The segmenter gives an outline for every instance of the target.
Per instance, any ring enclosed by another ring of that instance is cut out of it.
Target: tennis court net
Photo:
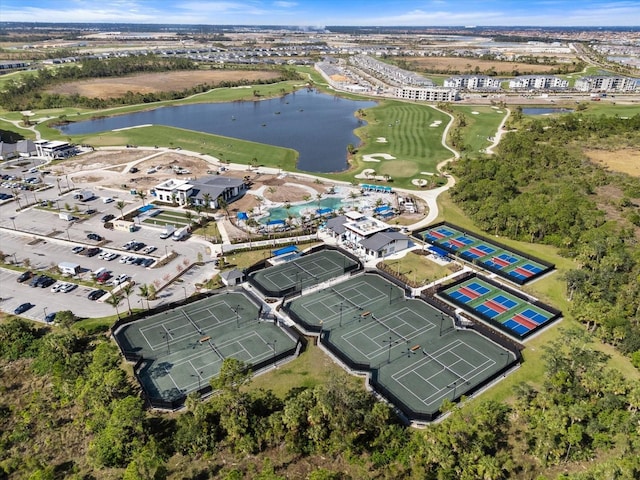
[[[181,311],[185,317],[194,327],[199,334],[202,335],[203,333],[202,329],[190,318],[184,310],[181,310]]]
[[[360,306],[355,302],[340,293],[336,290],[336,289],[332,288],[331,289],[332,292],[343,300],[355,307],[357,309],[362,310],[362,307]]]

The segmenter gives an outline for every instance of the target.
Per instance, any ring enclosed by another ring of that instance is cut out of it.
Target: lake
[[[66,135],[88,134],[148,124],[163,125],[198,131],[294,149],[299,152],[297,167],[301,170],[324,173],[342,171],[347,168],[347,148],[348,144],[359,145],[359,138],[352,132],[365,123],[354,117],[357,110],[376,106],[376,101],[356,101],[321,93],[314,90],[303,89],[278,98],[264,100],[223,103],[209,103],[163,107],[152,110],[72,123],[58,127]]]
[[[530,108],[522,108],[522,113],[526,115],[546,115],[562,113],[572,113],[573,111],[572,109],[560,108],[533,107],[532,107]]]

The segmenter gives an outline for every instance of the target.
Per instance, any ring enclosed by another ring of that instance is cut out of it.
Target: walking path
[[[490,154],[495,154],[494,150],[498,145],[500,143],[501,139],[504,134],[510,131],[503,128],[511,113],[511,112],[507,107],[506,114],[499,126],[495,135],[493,143],[485,149],[485,153]]]

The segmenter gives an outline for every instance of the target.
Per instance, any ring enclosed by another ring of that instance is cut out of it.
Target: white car
[[[125,274],[120,274],[120,275],[112,280],[111,283],[113,286],[117,286],[123,283],[129,279],[129,276]]]
[[[61,287],[59,291],[63,293],[67,293],[73,290],[77,287],[77,284],[67,282]]]
[[[109,254],[105,256],[104,259],[108,261],[112,261],[113,260],[119,256],[119,254],[115,253],[107,253]]]
[[[119,263],[124,264],[131,258],[134,258],[129,256],[127,256],[125,255],[120,258]]]
[[[61,290],[64,285],[64,283],[56,283],[56,284],[52,286],[50,290],[52,293],[56,293],[61,291]]]
[[[150,254],[157,250],[157,247],[153,246],[146,246],[142,251],[143,254]]]

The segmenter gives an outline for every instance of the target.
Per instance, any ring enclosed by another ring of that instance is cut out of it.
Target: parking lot
[[[119,200],[125,201],[124,213],[143,204],[133,195],[98,187],[90,188],[97,197],[89,201],[81,201],[73,198],[73,192],[60,195],[54,179],[52,188],[35,193],[37,204],[18,212],[16,201],[0,206],[0,227],[1,249],[10,262],[28,266],[34,273],[40,273],[63,262],[78,263],[81,269],[75,280],[92,281],[92,272],[102,268],[110,272],[108,282],[124,274],[136,284],[153,284],[161,288],[187,266],[200,258],[206,262],[211,259],[211,245],[198,238],[179,242],[160,238],[161,229],[143,224],[139,218],[135,223],[141,227],[135,232],[105,229],[101,219],[106,215],[121,216],[117,204]],[[88,300],[87,295],[96,288],[81,286],[67,293],[51,292],[49,288],[32,287],[16,282],[19,273],[0,268],[0,282],[2,289],[0,309],[12,313],[21,303],[29,302],[36,305],[21,315],[42,322],[47,312],[69,310],[82,317],[99,317],[115,314],[114,308],[105,302]],[[194,284],[212,277],[215,273],[212,262],[203,267],[193,268],[183,276],[184,282],[162,289],[153,305],[174,301],[195,292]],[[127,255],[148,263],[162,258],[174,251],[178,256],[163,266],[137,264],[132,260],[125,262]],[[146,302],[138,294],[135,286],[129,300],[132,308],[146,308]],[[59,212],[70,212],[78,220],[68,221],[60,218]],[[137,250],[126,249],[126,245],[133,241],[145,244]],[[84,256],[90,248],[100,248],[99,253],[92,256]],[[124,299],[119,306],[119,312],[126,310],[128,303]],[[101,198],[110,196],[116,201],[104,203]],[[81,253],[74,253],[73,248],[85,247]],[[98,235],[102,240],[90,239],[87,235]],[[48,206],[39,206],[42,201],[49,201]],[[95,210],[90,215],[86,215],[87,210]],[[63,179],[61,191],[66,187]]]

